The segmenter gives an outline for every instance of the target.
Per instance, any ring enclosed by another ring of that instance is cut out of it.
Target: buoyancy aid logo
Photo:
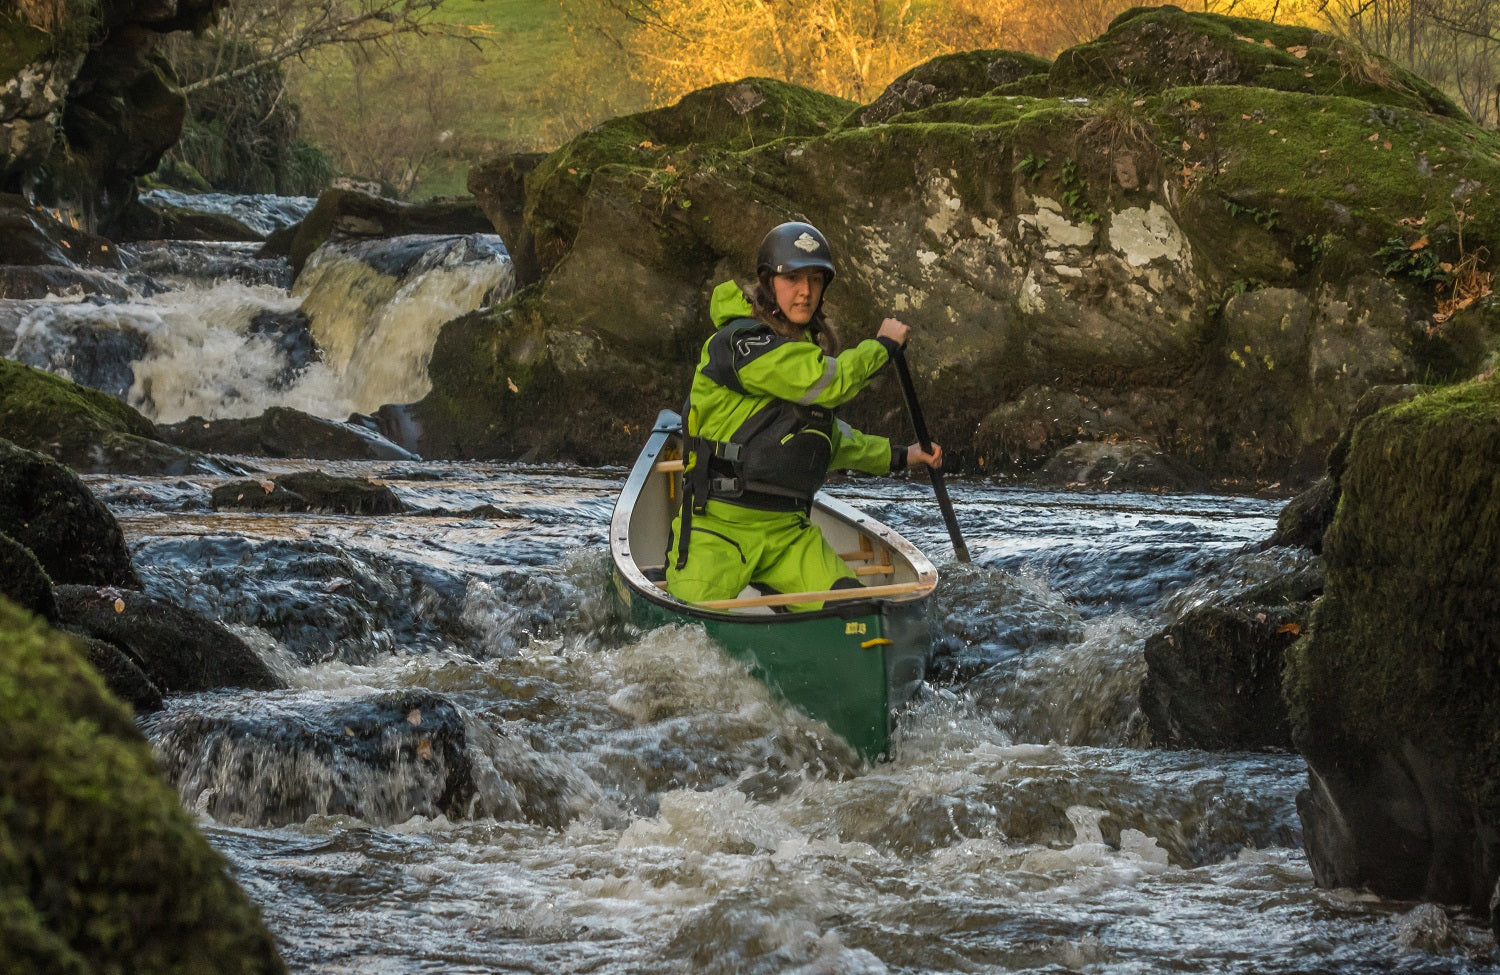
[[[756,331],[736,337],[733,344],[737,357],[744,359],[751,358],[766,351],[777,340],[775,335],[762,331]]]
[[[820,246],[819,241],[806,232],[804,232],[793,242],[793,246],[809,254],[816,252]]]

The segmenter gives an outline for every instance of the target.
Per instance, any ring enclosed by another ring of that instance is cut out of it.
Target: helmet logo
[[[820,246],[819,242],[807,232],[803,232],[793,243],[793,246],[807,253],[812,253],[818,250]]]

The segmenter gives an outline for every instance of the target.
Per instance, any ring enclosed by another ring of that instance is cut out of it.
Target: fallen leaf
[[[1277,135],[1278,134],[1278,130],[1274,129],[1270,129],[1272,130],[1269,130],[1269,134],[1273,135]]]
[[[1383,144],[1383,149],[1389,152],[1392,148],[1392,143],[1386,140]]]
[[[1397,222],[1399,225],[1410,228],[1415,228],[1424,225],[1426,220],[1425,216],[1418,218],[1409,218],[1411,217],[1400,218]]]
[[[1300,624],[1293,622],[1284,624],[1277,628],[1276,633],[1281,634],[1300,635],[1301,629]]]
[[[1197,110],[1201,108],[1201,103],[1195,100],[1190,100],[1188,103],[1189,108],[1193,110]]]
[[[422,714],[420,709],[412,709],[405,719],[414,726],[419,726],[422,722]]]
[[[1378,141],[1380,137],[1378,131],[1377,133],[1373,133],[1368,137],[1367,141],[1374,142]]]
[[[1266,622],[1267,618],[1267,614],[1263,612],[1256,614],[1255,618],[1257,622]]]
[[[1262,42],[1263,46],[1270,48],[1274,48],[1276,45],[1268,38]]]
[[[1242,114],[1242,120],[1249,120],[1253,117],[1249,114]]]
[[[123,613],[126,607],[124,600],[118,597],[114,600],[113,607],[117,614]]]
[[[1315,75],[1312,71],[1304,71],[1304,77],[1311,78]]]
[[[1286,49],[1288,53],[1299,59],[1306,58],[1309,48],[1305,45],[1294,45]]]
[[[1235,39],[1248,43],[1256,43],[1252,38],[1240,35],[1235,35]]]
[[[356,735],[355,731],[351,727],[345,726],[343,730],[345,735],[348,737],[355,737]]]
[[[507,377],[507,388],[513,393],[519,393],[519,388],[510,377]]]
[[[1410,251],[1417,251],[1425,248],[1430,243],[1428,235],[1424,235],[1411,244],[1409,248]]]
[[[1185,151],[1190,150],[1191,146],[1191,143],[1185,140],[1182,144],[1182,149]]]
[[[267,494],[274,492],[276,486],[274,481],[270,480],[261,480],[257,482]]]
[[[416,753],[419,758],[430,761],[434,758],[430,739],[424,739],[416,746]]]
[[[643,140],[639,145],[640,148],[649,149],[655,148],[654,144],[649,140]]]

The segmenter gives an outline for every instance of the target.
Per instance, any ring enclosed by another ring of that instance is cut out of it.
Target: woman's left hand
[[[912,443],[906,448],[907,468],[911,469],[921,465],[935,469],[940,469],[942,465],[942,449],[939,444],[933,443],[931,453],[924,451],[920,443]]]

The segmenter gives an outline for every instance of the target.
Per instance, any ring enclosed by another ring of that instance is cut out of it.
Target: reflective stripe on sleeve
[[[824,357],[824,373],[808,390],[806,394],[797,401],[799,405],[812,405],[817,399],[833,382],[837,374],[837,362],[834,357]]]

